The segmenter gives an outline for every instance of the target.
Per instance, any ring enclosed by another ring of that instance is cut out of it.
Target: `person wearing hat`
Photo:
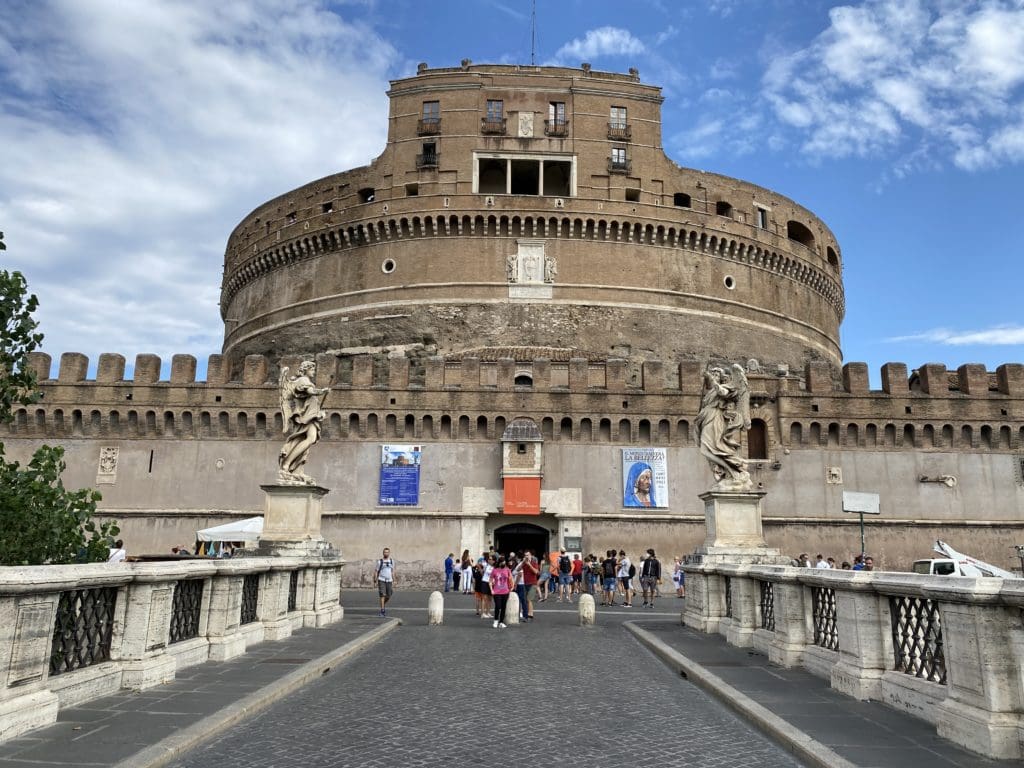
[[[656,556],[653,547],[646,550],[647,556],[643,561],[641,569],[641,586],[643,594],[643,606],[653,609],[654,605],[654,601],[657,591],[657,586],[661,580],[661,566]]]

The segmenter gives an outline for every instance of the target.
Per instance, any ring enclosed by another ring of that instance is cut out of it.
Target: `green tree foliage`
[[[93,518],[101,494],[91,489],[70,491],[64,488],[61,475],[65,468],[63,448],[43,445],[36,451],[26,467],[6,460],[0,443],[0,565],[25,565],[104,561],[119,529],[115,522],[96,523]],[[39,400],[35,374],[27,365],[27,355],[39,346],[43,338],[32,315],[38,305],[37,297],[27,294],[27,283],[20,273],[0,270],[0,423],[11,423],[15,404],[27,405]],[[0,232],[0,250],[6,249]]]

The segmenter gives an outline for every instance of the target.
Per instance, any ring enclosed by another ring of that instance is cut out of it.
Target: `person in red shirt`
[[[525,588],[525,597],[522,609],[524,620],[531,622],[534,618],[534,604],[537,599],[540,570],[539,564],[532,551],[527,550],[521,563],[523,580]]]
[[[572,579],[571,592],[578,595],[582,593],[582,585],[583,563],[579,554],[575,554],[573,559],[571,573]]]

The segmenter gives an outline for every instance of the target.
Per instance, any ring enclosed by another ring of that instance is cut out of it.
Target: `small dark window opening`
[[[758,207],[756,209],[757,227],[761,229],[768,229],[768,210]]]
[[[333,206],[333,202],[326,202],[322,204],[322,213],[328,213],[333,212],[334,208]]]
[[[640,198],[640,190],[635,188],[625,188],[625,200],[628,202],[639,202]]]
[[[290,212],[287,216],[287,221],[288,223],[292,223],[296,222],[297,218],[297,213],[293,211],[294,212]]]
[[[907,414],[911,414],[912,412],[912,407],[908,405],[909,406],[905,406],[905,413]]]
[[[367,203],[375,201],[375,188],[363,188],[358,191],[358,196],[361,203]]]
[[[125,399],[130,401],[131,400],[133,399],[133,393],[130,393],[130,392],[126,394]]]
[[[731,218],[733,208],[731,204],[725,201],[716,201],[716,214],[720,216]]]
[[[768,460],[767,432],[766,423],[760,419],[753,419],[747,432],[748,454],[748,458],[754,460]]]
[[[222,396],[220,395],[216,395],[215,398],[215,402],[221,402],[222,398]]]
[[[835,269],[839,269],[839,262],[837,254],[831,246],[828,246],[826,249],[827,258],[829,265]]]
[[[407,196],[418,196],[418,184],[415,183],[405,184],[405,191]]]
[[[818,412],[819,410],[819,405],[817,404],[812,404],[810,409],[814,412]]]
[[[514,386],[532,386],[532,379],[530,375],[526,374],[520,374],[515,377],[514,382]]]
[[[525,443],[517,443],[517,454],[526,454],[527,451]]]
[[[673,196],[673,204],[678,207],[691,208],[692,204],[691,200],[691,196],[685,193],[675,193]]]
[[[152,473],[153,469],[154,457],[154,450],[151,450],[149,456],[148,473]]]
[[[394,398],[390,398],[390,403],[391,405],[395,405],[396,403],[396,399]]]

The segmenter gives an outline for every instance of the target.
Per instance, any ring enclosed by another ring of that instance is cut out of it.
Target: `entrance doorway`
[[[529,549],[539,558],[543,558],[548,551],[548,544],[550,536],[549,530],[537,525],[525,523],[514,523],[497,528],[494,532],[494,544],[496,552],[503,553],[514,552],[518,553]]]

